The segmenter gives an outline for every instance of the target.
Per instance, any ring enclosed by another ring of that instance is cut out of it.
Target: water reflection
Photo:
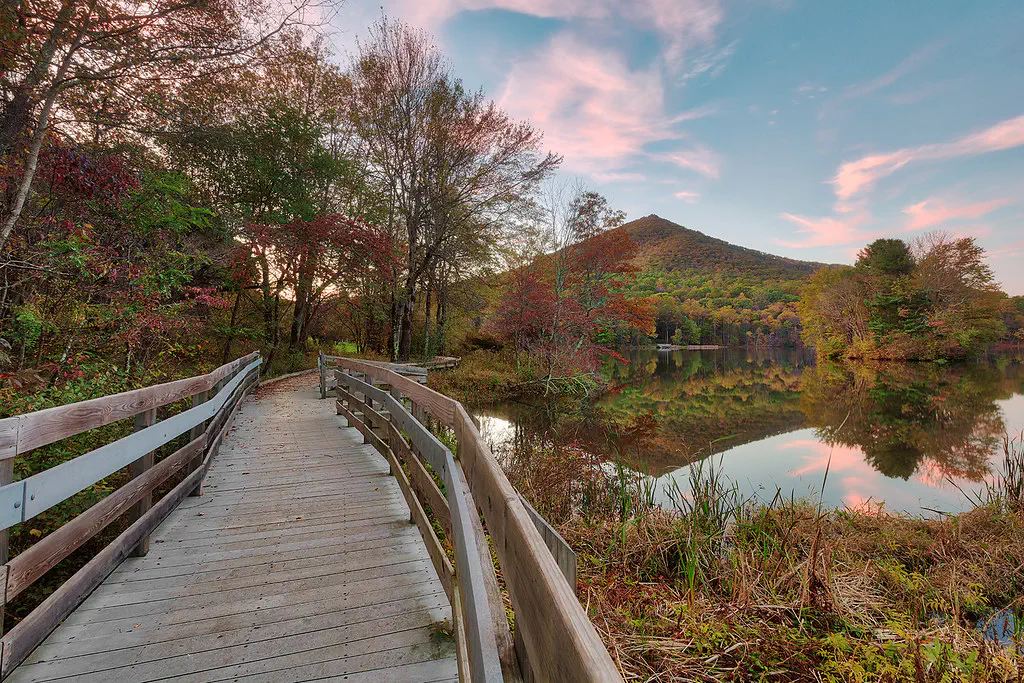
[[[739,350],[661,352],[634,352],[629,364],[610,364],[606,369],[614,388],[593,405],[504,405],[478,408],[486,436],[506,448],[578,446],[608,458],[619,458],[665,483],[672,478],[684,484],[687,464],[713,455],[728,476],[750,492],[820,494],[829,505],[884,503],[887,508],[915,512],[968,508],[968,497],[982,491],[996,461],[1004,432],[1024,430],[1024,366],[1019,358],[1005,357],[966,365],[892,364],[882,366],[814,364],[812,356],[796,351],[750,352]]]

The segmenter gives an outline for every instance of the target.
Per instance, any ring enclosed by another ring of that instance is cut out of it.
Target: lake
[[[672,480],[685,492],[691,463],[716,467],[746,494],[769,500],[779,491],[786,496],[821,498],[827,506],[883,506],[888,510],[928,515],[969,509],[972,497],[982,495],[1002,462],[1004,434],[1019,435],[1024,426],[1024,356],[1009,354],[963,364],[864,364],[816,363],[812,353],[790,349],[630,351],[628,363],[608,363],[604,370],[612,388],[596,401],[470,406],[497,455],[538,446],[582,449],[610,462],[619,462],[654,479],[657,501],[667,505]]]

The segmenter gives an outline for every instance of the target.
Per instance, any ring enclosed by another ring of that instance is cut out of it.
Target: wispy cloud
[[[819,120],[827,118],[838,111],[846,104],[853,100],[864,98],[886,89],[916,71],[929,62],[937,55],[945,44],[936,42],[914,51],[891,69],[869,81],[849,86],[835,97],[824,103],[818,114]]]
[[[781,213],[780,217],[799,226],[797,233],[808,236],[803,241],[788,241],[778,240],[779,244],[792,248],[827,247],[839,246],[868,240],[874,235],[859,228],[870,220],[870,216],[865,213],[855,213],[845,216],[810,217],[788,213]]]
[[[909,218],[903,230],[910,231],[920,230],[938,226],[942,226],[955,221],[976,219],[1010,203],[1011,199],[1000,199],[984,202],[957,205],[951,204],[940,198],[933,197],[919,203],[907,207],[903,211]]]
[[[675,197],[684,201],[684,202],[693,204],[698,202],[701,196],[700,193],[691,191],[681,191],[674,193]]]
[[[709,59],[713,62],[707,69],[711,69],[732,54],[728,47],[710,52],[692,64],[687,63],[686,54],[692,49],[710,46],[716,37],[717,29],[724,19],[724,11],[721,0],[397,0],[398,15],[413,23],[434,31],[447,20],[463,11],[477,11],[497,9],[538,17],[571,20],[575,19],[612,21],[655,32],[663,44],[662,56],[668,66],[675,70],[683,69],[692,70]]]
[[[983,130],[966,135],[949,142],[902,148],[892,152],[870,155],[842,164],[831,182],[840,201],[846,201],[863,191],[871,189],[878,180],[891,174],[910,163],[928,160],[942,160],[965,156],[971,156],[1009,149],[1024,145],[1024,115],[1001,122]]]
[[[1020,242],[1003,247],[991,250],[989,250],[987,255],[991,259],[1017,258],[1024,257],[1024,242]]]
[[[664,114],[664,92],[658,68],[631,70],[622,55],[612,50],[593,47],[571,33],[560,33],[541,52],[512,67],[500,99],[500,105],[514,116],[529,119],[545,131],[545,145],[565,155],[567,168],[579,172],[610,172],[643,152],[645,145],[660,141],[682,139],[682,134],[674,128],[672,119]]]
[[[722,157],[717,152],[703,145],[694,145],[688,148],[664,154],[652,155],[653,158],[672,164],[680,168],[696,172],[710,179],[719,179],[722,163]]]
[[[594,172],[590,174],[593,179],[599,182],[646,182],[647,178],[644,174],[636,172]]]
[[[685,122],[711,115],[716,109],[708,106],[686,110],[674,115],[667,115],[661,71],[656,64],[640,69],[631,68],[622,54],[612,49],[591,45],[575,33],[563,32],[554,36],[542,50],[512,67],[499,100],[500,105],[514,116],[530,120],[544,130],[546,146],[564,155],[567,169],[591,175],[600,180],[639,180],[631,171],[623,171],[640,159],[662,161],[717,179],[721,166],[721,157],[708,147],[691,141],[680,127]],[[651,154],[646,148],[653,143],[686,146],[676,151]]]

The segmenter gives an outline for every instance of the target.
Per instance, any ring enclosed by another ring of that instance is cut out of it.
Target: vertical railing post
[[[335,388],[336,414],[341,414],[341,408],[339,404],[342,400],[339,394],[339,390],[343,384],[339,376],[348,372],[342,368],[339,368],[334,371],[336,387]]]
[[[318,364],[320,388],[320,399],[327,399],[327,377],[325,356],[322,350],[318,352]]]
[[[20,427],[18,419],[4,421],[8,426],[0,429],[0,486],[6,485],[13,482],[14,462],[17,455],[17,451]],[[6,564],[9,558],[9,529],[3,529],[0,533],[0,564]]]
[[[152,492],[146,494],[129,509],[127,521],[129,525],[142,517],[150,508],[152,504]],[[132,479],[139,477],[154,465],[155,452],[151,451],[130,464],[130,474]],[[156,408],[138,413],[134,419],[134,431],[140,431],[156,424]],[[145,556],[149,549],[149,535],[141,539],[137,546],[131,552],[131,556],[140,557]]]
[[[216,393],[216,387],[212,390],[207,390],[198,393],[193,396],[192,407],[195,407],[207,401],[210,397]],[[204,447],[188,465],[185,472],[186,476],[192,473],[201,464],[202,460],[205,456],[205,449]],[[190,442],[202,435],[205,430],[207,421],[204,422],[192,428],[189,435]],[[192,497],[201,495],[201,481],[188,495]]]
[[[10,427],[0,430],[0,485],[5,485],[13,482],[14,461],[17,455],[18,442],[20,427],[18,420],[8,421]],[[0,579],[2,583],[0,595],[0,634],[3,630],[7,599],[7,582],[9,577],[10,569],[7,564],[9,557],[9,529],[2,529],[0,533],[0,572]],[[3,656],[3,645],[0,643],[0,664],[2,664]]]

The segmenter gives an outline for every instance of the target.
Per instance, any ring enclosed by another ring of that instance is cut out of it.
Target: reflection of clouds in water
[[[608,394],[598,406],[621,425],[653,410],[662,430],[636,449],[645,467],[653,461],[652,473],[675,468],[655,479],[658,502],[671,506],[666,487],[675,478],[679,495],[689,496],[689,468],[678,465],[692,457],[694,443],[713,443],[715,467],[746,496],[770,501],[778,489],[785,497],[818,498],[827,467],[823,504],[930,514],[929,510],[956,511],[972,507],[971,496],[984,493],[1001,464],[1001,432],[1024,429],[1024,374],[1021,367],[965,366],[941,370],[916,366],[887,366],[884,373],[860,366],[837,373],[813,368],[801,374],[769,364],[750,374],[746,364],[735,367],[692,354],[682,357],[697,365],[681,369],[658,358],[655,367],[628,366],[631,389]],[[558,421],[548,422],[514,408],[496,412],[509,418],[478,414],[484,439],[496,450],[509,454],[527,443],[595,448],[577,422],[568,421],[563,442]],[[774,378],[788,372],[801,381],[777,383]],[[798,408],[791,397],[800,395],[799,421],[788,418]],[[614,473],[615,465],[605,462],[604,467]]]
[[[972,502],[963,494],[971,495],[984,491],[985,483],[955,477],[956,487],[951,484],[942,464],[926,459],[921,462],[917,472],[907,480],[888,477],[877,470],[858,447],[828,444],[817,440],[813,429],[803,429],[730,449],[713,457],[726,478],[739,485],[744,496],[756,495],[761,500],[770,500],[779,488],[787,498],[791,491],[797,497],[818,498],[827,467],[828,473],[823,496],[825,505],[836,507],[845,506],[871,511],[882,505],[886,510],[919,513],[934,509],[952,512],[969,508]],[[672,505],[667,490],[674,478],[683,496],[689,494],[688,467],[683,467],[658,478],[659,502],[664,505]],[[993,468],[1002,455],[994,452],[989,461]],[[1024,403],[1024,395],[1009,400]]]
[[[808,463],[798,469],[790,470],[787,474],[793,477],[800,477],[817,472],[824,474],[826,468],[833,472],[840,470],[855,468],[866,465],[862,451],[858,448],[837,445],[833,447],[821,442],[807,439],[799,439],[780,445],[779,450],[802,450],[806,452],[801,457]]]

